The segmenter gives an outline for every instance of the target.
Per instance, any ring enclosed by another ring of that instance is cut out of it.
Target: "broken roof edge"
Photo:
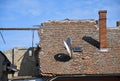
[[[62,20],[50,20],[46,22],[43,23],[57,22],[62,22],[60,23],[65,22],[96,22],[96,20],[94,19],[88,19],[76,20],[69,19],[66,19]]]
[[[47,20],[50,22],[59,22],[72,21],[97,21],[94,19],[83,19],[79,20],[69,19],[66,19],[62,20]]]
[[[88,19],[76,20],[69,19],[65,19],[63,20],[49,20],[45,22],[41,23],[41,26],[44,26],[45,24],[56,23],[61,23],[59,24],[64,23],[69,23],[74,22],[72,23],[77,23],[81,22],[82,23],[83,22],[84,24],[84,22],[97,24],[98,22],[98,20],[92,19]]]

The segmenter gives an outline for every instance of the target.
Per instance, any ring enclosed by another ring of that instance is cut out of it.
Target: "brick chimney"
[[[100,10],[99,13],[99,34],[100,48],[101,51],[106,51],[107,45],[107,37],[106,24],[106,15],[107,11],[105,10]]]

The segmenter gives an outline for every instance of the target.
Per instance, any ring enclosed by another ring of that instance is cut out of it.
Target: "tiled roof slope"
[[[85,20],[77,21],[71,20],[73,21],[67,20],[63,20],[65,21],[51,21],[43,23],[39,31],[40,39],[41,50],[39,54],[40,62],[40,69],[43,75],[44,74],[103,74],[116,73],[120,73],[120,28],[112,29],[107,29],[107,44],[108,52],[100,52],[99,49],[99,30],[98,25],[96,20]],[[72,58],[68,61],[62,62],[55,59],[55,56],[59,53],[61,53],[68,54],[65,48],[63,41],[67,39],[68,37],[71,38],[72,42],[72,44],[71,49],[77,46],[83,47],[83,51],[81,52],[73,52],[73,49],[72,52]]]

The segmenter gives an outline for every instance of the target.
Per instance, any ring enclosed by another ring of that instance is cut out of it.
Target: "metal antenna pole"
[[[34,45],[34,29],[32,32],[32,48]]]
[[[6,42],[4,38],[4,37],[0,31],[0,33],[1,37],[4,43],[5,45],[6,43]]]

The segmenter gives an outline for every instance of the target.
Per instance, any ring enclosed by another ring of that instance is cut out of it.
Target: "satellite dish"
[[[66,49],[67,49],[67,51],[70,57],[72,56],[71,51],[69,47],[65,41],[63,41]]]

